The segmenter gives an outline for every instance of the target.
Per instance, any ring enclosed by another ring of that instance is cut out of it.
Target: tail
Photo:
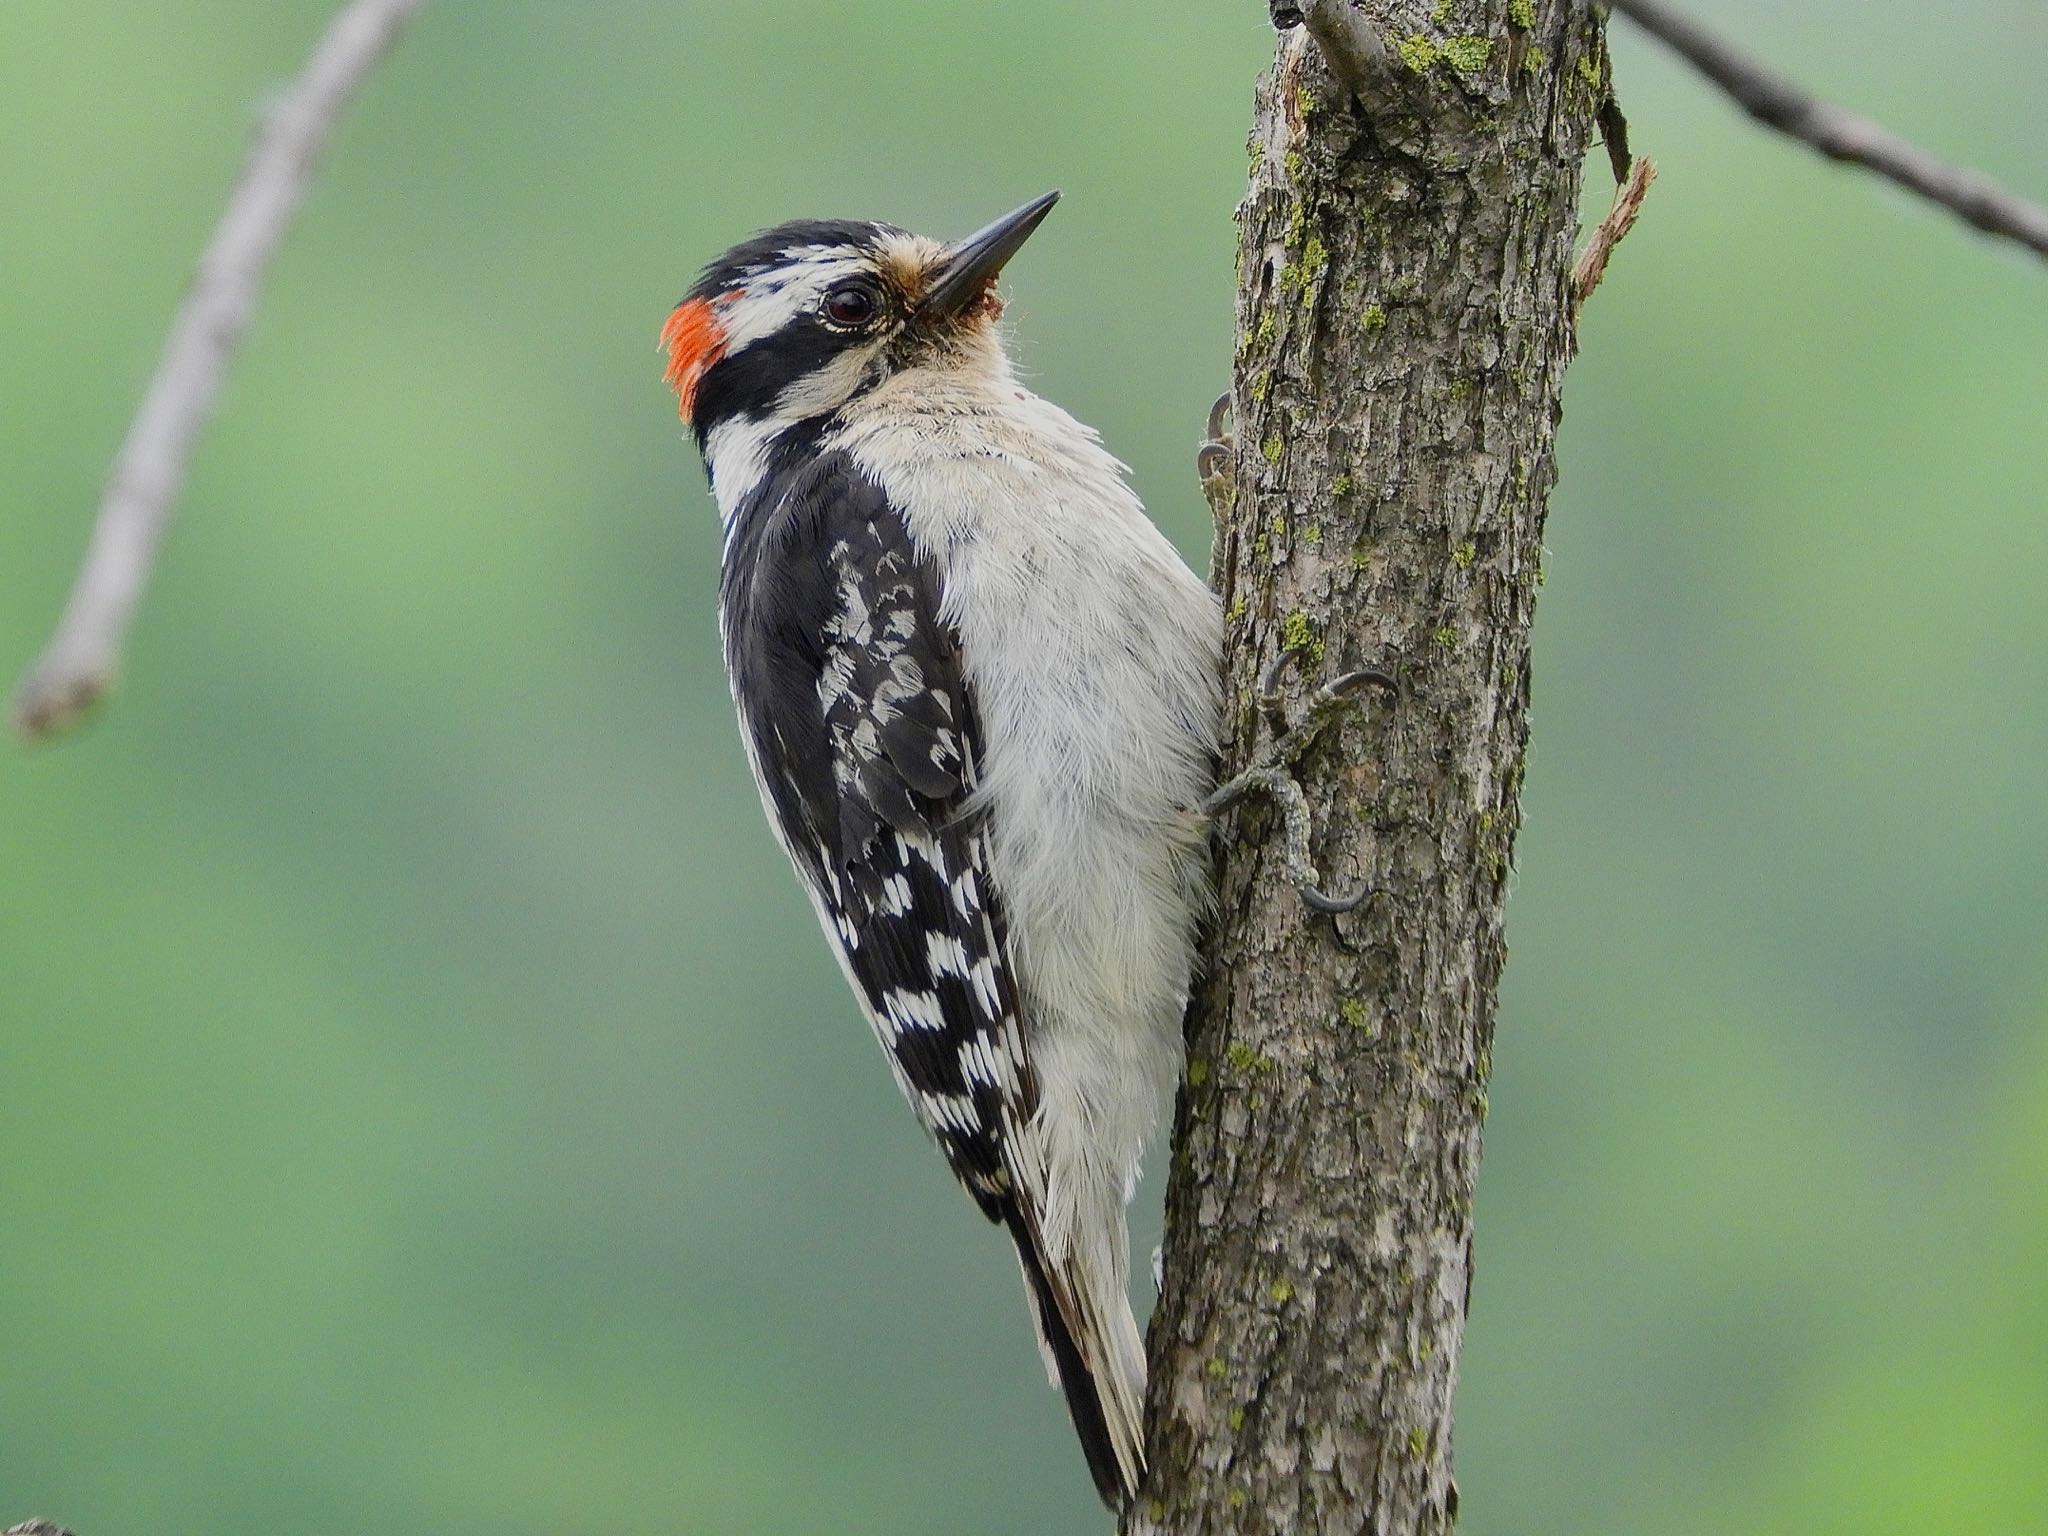
[[[1145,1387],[1143,1344],[1124,1289],[1124,1278],[1117,1265],[1085,1257],[1076,1243],[1058,1260],[1048,1253],[1039,1221],[1025,1203],[1012,1198],[1002,1213],[1018,1253],[1049,1378],[1062,1389],[1098,1494],[1109,1509],[1120,1513],[1134,1496],[1144,1471],[1142,1415]]]

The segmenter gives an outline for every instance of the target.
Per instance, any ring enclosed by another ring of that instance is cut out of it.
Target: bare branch
[[[230,362],[248,327],[269,265],[307,189],[340,116],[424,0],[345,0],[299,76],[266,116],[169,334],[159,366],[111,469],[87,556],[54,637],[20,687],[15,700],[16,726],[29,738],[44,736],[71,722],[107,690],[117,669],[123,640],[171,518],[196,437],[211,413]]]
[[[2017,196],[1977,172],[1942,161],[1864,116],[1819,100],[1761,62],[1747,56],[1658,0],[1610,0],[1612,10],[1625,16],[1662,41],[1718,85],[1755,119],[1835,159],[1861,165],[1948,209],[1981,230],[2017,241],[2048,258],[2048,210]]]
[[[1572,275],[1574,319],[1602,278],[1613,250],[1633,227],[1647,193],[1657,174],[1656,162],[1646,157],[1635,157],[1627,181],[1622,185],[1608,214],[1599,225],[1575,264]]]

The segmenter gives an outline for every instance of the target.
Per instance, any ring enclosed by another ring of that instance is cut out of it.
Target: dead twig
[[[74,720],[107,690],[118,668],[121,646],[169,524],[197,435],[212,411],[230,362],[248,327],[268,268],[308,188],[341,114],[424,0],[345,0],[297,79],[267,113],[173,325],[155,374],[111,469],[85,561],[54,636],[17,691],[13,713],[18,728],[30,739],[48,735]]]
[[[1414,93],[1414,75],[1394,57],[1378,27],[1352,7],[1350,0],[1311,0],[1291,12],[1307,28],[1335,74],[1374,118],[1400,109]]]
[[[1601,281],[1613,251],[1634,225],[1646,195],[1657,174],[1656,163],[1647,157],[1638,156],[1633,159],[1627,180],[1620,187],[1610,211],[1596,228],[1587,245],[1577,259],[1572,272],[1573,312],[1575,320],[1587,298]]]

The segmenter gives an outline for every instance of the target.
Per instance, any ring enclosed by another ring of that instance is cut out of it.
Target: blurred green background
[[[794,214],[857,214],[955,234],[1051,185],[1068,195],[1009,283],[1025,363],[1045,391],[1100,427],[1192,558],[1207,552],[1190,455],[1206,402],[1226,381],[1233,226],[1252,79],[1270,53],[1261,5],[536,3],[437,0],[359,105],[289,246],[197,466],[117,704],[79,738],[0,761],[0,1516],[59,1515],[89,1536],[803,1532],[1034,1536],[1104,1528],[1027,1334],[1013,1262],[914,1131],[756,808],[714,654],[715,518],[659,377],[654,333],[699,263],[741,233]],[[1485,1536],[2044,1531],[2048,1501],[2048,272],[1764,134],[1617,22],[1622,99],[1664,178],[1589,313],[1571,384],[1538,641],[1537,704],[1458,1437],[1466,1530]],[[25,665],[61,603],[105,471],[261,103],[302,61],[330,0],[6,0],[0,47],[0,660]],[[2036,0],[1770,4],[1710,8],[1796,75],[2042,197],[2048,17]]]

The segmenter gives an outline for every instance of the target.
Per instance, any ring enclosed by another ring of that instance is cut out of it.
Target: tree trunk
[[[1345,916],[1314,912],[1284,877],[1282,816],[1269,800],[1246,801],[1224,824],[1218,910],[1190,1020],[1189,1068],[1176,1113],[1161,1302],[1151,1330],[1150,1479],[1124,1530],[1166,1533],[1436,1533],[1455,1521],[1451,1410],[1472,1273],[1472,1210],[1527,730],[1529,640],[1562,377],[1573,348],[1572,255],[1582,163],[1607,83],[1602,23],[1580,0],[1342,0],[1286,32],[1257,94],[1250,189],[1241,210],[1234,504],[1220,517],[1213,572],[1230,616],[1228,773],[1245,767],[1274,733],[1256,695],[1276,656],[1289,709],[1339,671],[1381,666],[1402,679],[1400,696],[1365,695],[1299,764],[1326,889],[1370,885],[1371,899]],[[1329,27],[1370,28],[1363,54],[1346,60]]]

